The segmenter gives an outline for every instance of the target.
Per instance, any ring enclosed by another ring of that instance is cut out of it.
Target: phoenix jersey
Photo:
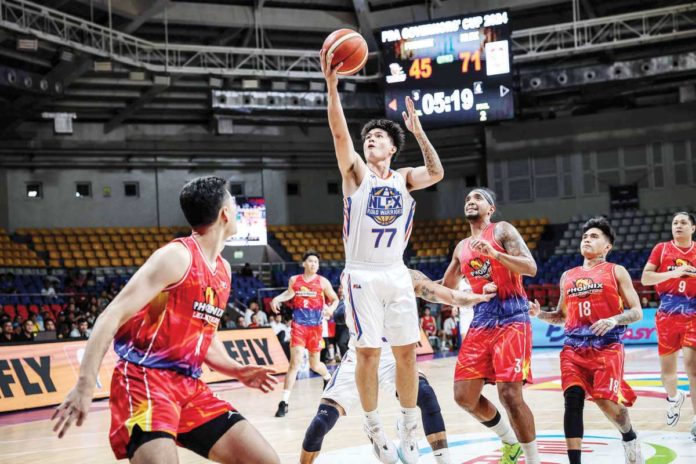
[[[412,229],[415,206],[415,202],[408,191],[404,177],[394,170],[390,170],[389,176],[383,180],[369,170],[358,188],[351,196],[344,197],[344,216],[343,235],[345,250],[346,264],[365,264],[388,265],[403,262],[403,255]]]
[[[621,299],[615,274],[615,263],[604,262],[589,268],[581,266],[570,269],[565,275],[562,289],[566,311],[565,333],[566,337],[566,344],[574,347],[581,346],[590,346],[596,348],[619,342],[626,326],[617,326],[603,336],[595,336],[589,328],[597,321],[618,315],[623,313],[623,303]]]
[[[207,261],[193,236],[173,240],[186,247],[191,256],[191,263],[183,278],[177,283],[168,287],[125,323],[116,334],[114,342],[115,352],[126,362],[145,367],[172,370],[197,379],[202,373],[201,366],[226,306],[230,291],[231,279],[222,257],[218,256],[214,269]]]
[[[659,311],[664,313],[673,314],[677,313],[691,315],[696,314],[696,274],[695,277],[671,279],[656,285],[656,289],[661,299]],[[696,242],[692,243],[691,247],[684,249],[677,246],[674,241],[657,243],[647,261],[656,266],[656,272],[668,272],[684,265],[696,266]]]
[[[506,317],[526,314],[528,310],[528,300],[522,284],[522,276],[509,270],[500,262],[471,248],[472,237],[468,237],[464,242],[460,256],[460,272],[468,281],[474,293],[483,294],[483,287],[487,284],[493,282],[497,287],[497,296],[490,301],[480,303],[475,306],[475,314],[483,316],[484,312],[490,317]],[[506,253],[505,249],[496,240],[494,234],[496,223],[490,223],[481,233],[480,239],[489,242],[499,252]]]
[[[322,314],[325,303],[321,277],[317,274],[313,280],[306,281],[303,274],[296,275],[292,288],[295,294],[292,301],[293,315],[293,321],[298,324],[314,326],[321,325],[322,321]]]

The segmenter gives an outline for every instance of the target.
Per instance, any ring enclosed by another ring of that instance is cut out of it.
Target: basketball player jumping
[[[304,438],[300,460],[301,464],[312,464],[319,455],[324,438],[335,425],[339,417],[343,415],[359,400],[355,385],[355,346],[351,343],[338,368],[334,373],[322,396],[318,410],[307,430]],[[426,437],[431,446],[436,463],[443,464],[450,462],[445,426],[438,401],[434,391],[422,372],[419,377],[417,404],[421,411],[422,422]],[[482,295],[448,289],[432,281],[420,271],[409,270],[416,295],[430,302],[462,306],[466,306],[490,300],[495,294],[496,288],[492,283]],[[395,380],[395,361],[388,344],[384,341],[379,366],[379,383],[385,389],[393,392]]]
[[[356,382],[365,418],[365,429],[377,456],[384,462],[395,462],[399,456],[404,463],[418,462],[416,433],[418,416],[417,402],[418,380],[415,349],[420,336],[415,296],[408,271],[403,262],[403,255],[412,227],[415,203],[409,192],[433,185],[443,178],[444,172],[437,154],[422,128],[412,101],[408,97],[403,115],[407,129],[413,133],[423,153],[424,166],[391,170],[390,165],[404,144],[404,133],[399,124],[386,120],[371,120],[361,131],[365,162],[355,150],[339,98],[337,69],[342,65],[331,68],[333,55],[322,52],[320,59],[328,90],[328,117],[342,180],[344,199],[344,238],[346,266],[341,282],[346,294],[347,323],[356,348]],[[383,338],[387,338],[396,360],[396,385],[402,412],[397,422],[400,444],[398,452],[385,434],[378,413],[378,369]]]
[[[53,419],[58,419],[54,429],[61,438],[72,424],[82,425],[89,411],[99,367],[111,341],[120,359],[114,370],[110,393],[111,425],[110,440],[116,459],[128,458],[134,463],[178,463],[176,444],[185,447],[208,459],[225,463],[249,462],[260,463],[280,463],[279,458],[269,443],[228,402],[218,399],[200,378],[204,362],[216,371],[236,378],[246,385],[269,392],[276,382],[269,368],[242,365],[231,359],[221,341],[215,336],[219,321],[225,309],[231,286],[230,264],[220,256],[226,242],[236,232],[236,207],[223,178],[209,176],[195,179],[184,185],[180,195],[181,208],[193,231],[189,237],[176,239],[155,252],[135,274],[99,317],[86,347],[77,383],[54,413]]]
[[[279,313],[282,302],[292,300],[293,318],[291,329],[291,342],[290,365],[284,381],[283,397],[278,406],[275,417],[282,417],[287,414],[290,395],[302,362],[304,348],[309,352],[309,362],[310,368],[324,379],[325,385],[331,377],[325,365],[320,360],[322,336],[322,320],[324,315],[331,316],[339,302],[338,298],[329,281],[317,273],[319,268],[319,254],[314,251],[307,251],[303,257],[304,274],[292,276],[289,280],[288,289],[274,298],[271,303],[271,308],[275,313]]]
[[[455,401],[484,425],[494,431],[503,440],[503,456],[500,463],[516,463],[523,450],[528,464],[539,464],[534,418],[522,395],[523,383],[531,381],[531,352],[532,336],[528,312],[529,304],[522,283],[522,275],[534,276],[538,268],[524,241],[515,227],[506,222],[491,223],[491,217],[496,210],[494,195],[489,189],[477,188],[468,193],[465,202],[465,216],[471,227],[471,236],[458,244],[444,278],[444,286],[456,289],[462,276],[467,279],[474,293],[483,293],[483,287],[492,281],[497,287],[497,297],[490,301],[476,305],[473,319],[459,352],[454,379]],[[512,424],[512,430],[493,404],[481,394],[485,383],[496,384],[499,397]]]
[[[621,433],[627,464],[643,464],[644,460],[639,442],[632,428],[627,408],[635,402],[636,395],[623,378],[624,368],[624,349],[621,337],[627,325],[642,319],[642,308],[628,271],[622,266],[607,262],[606,258],[615,240],[615,232],[605,218],[592,218],[584,224],[580,250],[584,260],[583,265],[568,270],[561,277],[560,283],[561,291],[559,303],[555,311],[541,312],[538,302],[532,304],[530,314],[551,324],[565,325],[565,342],[560,356],[561,380],[565,399],[564,430],[570,464],[580,464],[584,431],[583,414],[585,396],[591,398]]]
[[[679,422],[680,410],[687,396],[677,388],[677,360],[679,351],[682,350],[685,369],[689,381],[692,406],[696,414],[696,246],[692,238],[696,230],[696,220],[693,214],[686,212],[679,212],[673,215],[672,224],[673,241],[658,243],[654,248],[644,269],[641,281],[645,285],[655,285],[660,298],[660,304],[656,317],[656,322],[662,382],[668,396],[668,404],[666,420],[668,425],[674,426]],[[696,441],[696,416],[691,423],[691,439]]]

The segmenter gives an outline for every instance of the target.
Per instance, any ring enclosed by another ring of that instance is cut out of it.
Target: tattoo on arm
[[[425,167],[429,175],[435,177],[443,175],[444,171],[438,155],[435,149],[425,134],[424,133],[416,136],[417,141],[421,149],[423,154]]]
[[[495,229],[495,238],[500,242],[507,253],[512,256],[521,256],[533,260],[532,255],[522,237],[516,229],[508,223],[504,223],[501,227]]]
[[[441,303],[440,299],[436,295],[433,289],[431,289],[427,282],[422,282],[424,283],[417,284],[415,288],[414,288],[416,296],[417,296],[429,302],[436,303]]]
[[[621,314],[613,317],[617,324],[618,325],[627,325],[640,320],[642,316],[641,312],[635,309],[630,309],[625,311]]]

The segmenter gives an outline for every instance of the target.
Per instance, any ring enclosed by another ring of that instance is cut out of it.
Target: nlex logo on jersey
[[[376,187],[372,188],[369,194],[366,214],[374,220],[378,224],[382,226],[387,226],[395,222],[403,213],[402,194],[396,189],[391,187],[386,186],[382,187]]]
[[[596,283],[590,278],[579,278],[574,283],[574,287],[569,289],[567,293],[570,296],[576,296],[580,298],[585,298],[593,294],[602,292],[603,287],[603,283]]]
[[[197,319],[201,319],[211,324],[216,325],[218,324],[220,319],[224,312],[224,309],[218,307],[218,298],[217,294],[213,288],[207,287],[204,292],[203,297],[203,301],[194,301],[193,306],[193,318]]]

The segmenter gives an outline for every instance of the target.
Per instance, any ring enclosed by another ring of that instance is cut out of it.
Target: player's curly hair
[[[227,189],[227,183],[225,179],[215,176],[204,176],[193,179],[185,184],[180,193],[180,205],[186,219],[190,226],[195,229],[209,226],[215,222],[228,194]]]
[[[607,219],[607,218],[600,216],[589,219],[582,228],[583,234],[590,229],[595,228],[599,229],[609,240],[610,244],[614,244],[616,237],[616,233]]]
[[[361,131],[361,140],[364,142],[369,132],[374,129],[382,129],[388,134],[397,150],[392,157],[392,161],[395,160],[405,144],[405,133],[401,125],[393,121],[386,119],[373,119],[364,125]]]

